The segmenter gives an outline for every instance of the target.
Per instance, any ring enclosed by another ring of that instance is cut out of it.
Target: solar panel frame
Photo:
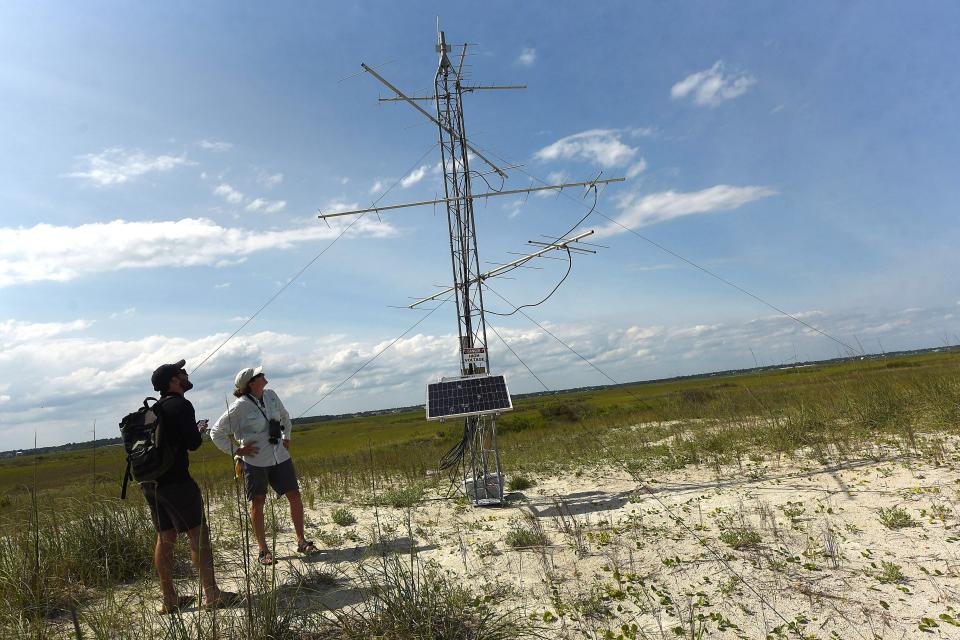
[[[479,375],[449,378],[444,378],[437,382],[427,384],[425,407],[427,420],[437,420],[475,415],[495,414],[513,410],[512,400],[504,375]],[[465,393],[474,393],[477,397],[465,397]]]

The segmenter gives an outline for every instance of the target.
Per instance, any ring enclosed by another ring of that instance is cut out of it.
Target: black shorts
[[[150,509],[155,529],[159,532],[175,529],[178,534],[200,526],[204,519],[204,510],[201,492],[198,486],[192,479],[190,482],[156,485],[152,483],[142,483],[141,487]]]
[[[298,482],[292,461],[289,459],[281,463],[266,467],[260,467],[244,463],[245,492],[247,500],[251,500],[256,496],[266,496],[268,483],[278,496],[282,496],[289,492],[299,490]]]

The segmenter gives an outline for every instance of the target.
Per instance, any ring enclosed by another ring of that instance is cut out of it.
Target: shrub
[[[428,638],[432,640],[458,640],[463,639],[506,640],[537,637],[530,623],[515,610],[498,607],[506,598],[502,592],[478,593],[458,582],[454,582],[434,568],[418,565],[407,569],[399,558],[385,561],[376,571],[361,569],[361,578],[370,596],[363,607],[332,610],[334,620],[322,623],[314,637],[320,640],[367,640],[371,638]]]
[[[345,507],[337,507],[331,511],[331,518],[337,525],[345,527],[356,524],[357,520],[355,516]]]
[[[513,548],[543,547],[549,544],[549,540],[545,532],[538,522],[533,522],[530,526],[526,527],[514,522],[505,538],[506,544]]]
[[[323,546],[330,548],[335,548],[341,546],[343,543],[343,536],[336,532],[331,532],[319,531],[316,536]]]
[[[880,582],[887,583],[895,583],[904,582],[906,578],[902,571],[902,567],[894,562],[882,561],[881,564],[881,570],[877,577]]]
[[[424,495],[424,486],[413,484],[389,490],[376,497],[375,501],[378,506],[390,506],[396,508],[409,508],[414,506],[422,500]]]
[[[757,547],[761,543],[762,539],[759,533],[752,529],[745,527],[729,528],[722,531],[720,535],[720,539],[729,546],[734,549],[738,550]]]
[[[536,429],[544,427],[544,420],[542,416],[525,414],[521,414],[508,418],[504,418],[499,421],[497,425],[497,431],[501,434],[524,431],[530,429]]]
[[[689,389],[681,392],[680,397],[684,404],[702,405],[714,400],[717,398],[717,394],[711,391],[702,389]]]
[[[918,523],[910,516],[908,512],[898,506],[888,508],[880,508],[878,511],[880,522],[889,529],[898,529],[917,526]]]
[[[575,422],[587,414],[587,409],[583,402],[558,402],[540,408],[539,411],[542,417],[548,420],[571,422]]]
[[[511,477],[508,483],[507,487],[509,491],[521,491],[529,488],[535,485],[534,481],[526,476],[519,474],[518,475]]]

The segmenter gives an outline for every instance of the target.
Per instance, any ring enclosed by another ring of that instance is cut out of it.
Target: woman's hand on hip
[[[259,452],[259,447],[255,445],[256,441],[250,441],[243,446],[235,450],[235,455],[246,456],[256,456]]]

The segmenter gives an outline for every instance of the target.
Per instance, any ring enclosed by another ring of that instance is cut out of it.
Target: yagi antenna
[[[594,180],[506,190],[493,190],[474,194],[470,178],[485,175],[470,169],[470,162],[476,157],[504,180],[509,177],[506,172],[471,144],[467,135],[463,110],[463,94],[481,91],[526,89],[526,85],[464,84],[463,76],[468,44],[462,45],[456,65],[449,59],[453,49],[440,28],[438,16],[436,51],[439,57],[432,90],[407,94],[365,63],[360,68],[390,90],[390,95],[380,98],[380,102],[405,102],[438,127],[444,195],[430,200],[319,214],[324,221],[334,217],[382,212],[428,205],[444,205],[447,215],[453,283],[437,293],[417,300],[408,306],[413,309],[451,294],[456,303],[460,364],[459,375],[428,384],[425,407],[427,420],[464,419],[462,439],[440,460],[440,469],[453,471],[462,466],[464,491],[474,505],[502,504],[504,485],[496,436],[496,421],[500,413],[513,408],[504,375],[491,375],[483,295],[485,279],[502,277],[536,259],[555,257],[550,255],[559,251],[571,254],[596,253],[582,239],[594,233],[591,229],[570,237],[556,238],[547,236],[548,242],[527,241],[536,250],[481,273],[473,205],[478,199],[580,187],[590,190],[602,184],[622,182],[624,178],[600,179],[600,173]],[[433,102],[434,115],[419,103]]]
[[[534,259],[542,256],[550,251],[566,249],[573,251],[579,250],[591,253],[597,252],[578,248],[572,245],[584,237],[592,235],[595,231],[589,230],[571,238],[553,243],[542,243],[528,240],[528,243],[544,247],[540,250],[526,255],[511,262],[502,264],[486,272],[479,274],[469,284],[481,284],[484,280],[503,275],[515,269],[522,267]],[[449,287],[439,292],[418,300],[408,306],[412,309],[426,302],[434,300],[453,291],[455,287]]]

